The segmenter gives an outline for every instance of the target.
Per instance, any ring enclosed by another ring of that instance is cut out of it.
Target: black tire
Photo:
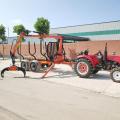
[[[75,69],[75,71],[77,73],[78,76],[82,78],[88,78],[92,74],[92,66],[91,63],[87,59],[79,59],[79,61],[77,63],[75,63],[75,66],[74,69]],[[80,67],[79,65],[81,64],[83,64],[84,66],[83,65],[81,69],[83,69],[83,71],[82,70],[80,71],[79,67]],[[84,69],[86,69],[85,71]],[[85,67],[86,67],[86,68]],[[82,73],[83,72],[83,73]]]
[[[100,71],[98,69],[94,69],[96,70],[93,70],[92,74],[96,74]]]
[[[120,67],[119,67],[112,69],[110,73],[110,76],[114,83],[115,82],[120,83]]]
[[[25,69],[25,71],[28,71],[29,69],[29,63],[26,61],[21,61],[21,68]]]
[[[40,66],[39,62],[31,62],[30,64],[30,68],[32,72],[39,72],[41,67]]]

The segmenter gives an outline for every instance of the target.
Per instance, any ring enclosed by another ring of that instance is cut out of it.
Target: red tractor
[[[105,51],[104,49],[104,53],[103,55],[101,51],[100,50],[97,54],[91,55],[88,53],[88,50],[86,50],[80,53],[80,55],[78,55],[76,60],[77,62],[76,61],[75,66],[74,68],[78,76],[80,76],[82,78],[86,78],[90,77],[91,74],[95,74],[99,71],[103,69],[103,70],[107,70],[110,71],[110,75],[112,80],[115,82],[120,82],[120,56],[114,55],[108,55],[107,48],[107,44],[106,42]]]

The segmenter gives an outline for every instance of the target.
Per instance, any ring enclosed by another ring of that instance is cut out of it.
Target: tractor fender
[[[86,59],[91,62],[92,66],[95,68],[98,63],[99,65],[99,62],[96,56],[94,55],[79,55],[81,56],[77,56],[77,60],[82,59]]]

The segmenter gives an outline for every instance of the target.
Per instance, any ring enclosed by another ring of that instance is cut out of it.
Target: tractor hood
[[[120,56],[110,55],[112,56],[108,56],[107,59],[111,61],[116,62],[120,64]]]

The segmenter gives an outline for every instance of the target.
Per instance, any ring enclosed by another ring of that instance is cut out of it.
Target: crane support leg
[[[53,62],[52,64],[47,70],[41,78],[41,79],[45,78],[45,77],[48,73],[48,72],[52,70],[55,65]]]

